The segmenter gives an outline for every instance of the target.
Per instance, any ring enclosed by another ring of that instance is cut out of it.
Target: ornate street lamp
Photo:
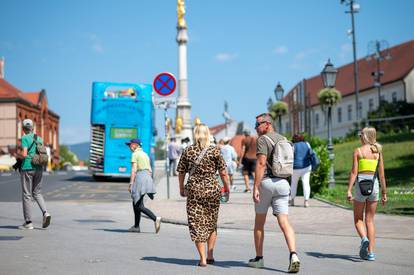
[[[327,107],[328,113],[328,148],[330,163],[329,184],[329,188],[333,188],[335,186],[334,169],[334,158],[332,138],[332,107],[341,99],[341,95],[338,91],[334,89],[336,80],[337,70],[330,61],[328,58],[328,61],[321,73],[322,78],[325,89],[321,90],[318,96],[322,107]]]
[[[284,90],[279,81],[274,91],[276,99],[276,100],[280,102],[282,100],[284,92]],[[277,113],[278,119],[278,131],[281,132],[282,127],[282,123],[281,118],[284,113],[283,112],[279,112]]]

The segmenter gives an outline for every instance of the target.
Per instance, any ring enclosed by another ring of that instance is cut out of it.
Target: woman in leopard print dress
[[[213,251],[217,235],[217,222],[220,203],[220,188],[216,174],[218,171],[224,184],[225,191],[229,193],[229,185],[225,162],[218,147],[210,146],[210,135],[208,127],[204,125],[195,126],[194,133],[195,140],[194,144],[186,148],[181,157],[177,170],[179,173],[180,194],[187,197],[187,207],[188,222],[191,238],[195,243],[197,249],[200,255],[199,267],[214,263]],[[190,174],[186,185],[184,188],[184,182],[186,173]],[[207,258],[205,245],[207,241]],[[202,158],[198,158],[202,155]]]

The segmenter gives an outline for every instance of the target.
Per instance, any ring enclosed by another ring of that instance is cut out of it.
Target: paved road
[[[46,175],[44,190],[46,195],[48,207],[53,216],[51,227],[47,230],[37,229],[30,231],[21,231],[16,228],[22,221],[18,179],[9,175],[0,176],[0,275],[29,274],[197,274],[272,274],[285,273],[288,263],[288,256],[285,242],[274,221],[269,219],[265,245],[265,269],[257,270],[246,267],[247,259],[254,256],[253,240],[251,228],[251,205],[241,201],[249,198],[251,194],[233,193],[234,204],[226,205],[228,212],[232,206],[240,214],[233,214],[235,223],[227,226],[235,228],[218,229],[219,236],[215,254],[217,265],[202,269],[195,267],[197,260],[196,250],[190,239],[187,227],[183,226],[163,223],[160,234],[154,234],[153,222],[143,218],[142,234],[128,233],[126,229],[131,226],[133,213],[125,182],[112,182],[96,183],[86,174],[71,174]],[[299,206],[292,209],[292,221],[297,223],[297,231],[298,252],[302,262],[302,274],[412,274],[413,267],[414,239],[387,238],[379,238],[377,244],[377,261],[373,263],[360,260],[357,255],[358,241],[350,223],[350,234],[323,234],[328,228],[315,229],[315,225],[323,226],[324,217],[329,217],[328,213],[340,213],[335,208],[315,206],[305,210]],[[158,207],[168,208],[168,210],[183,209],[184,201],[175,199],[169,204],[162,199],[165,194],[165,181],[161,179],[159,186]],[[39,227],[42,215],[36,210],[34,216],[35,227]],[[391,230],[397,231],[402,229],[397,223]],[[249,227],[238,226],[238,222],[243,225],[249,223]],[[171,182],[172,188],[176,182],[173,178]],[[225,210],[221,212],[223,216],[227,215]],[[176,187],[172,191],[176,195]],[[324,227],[329,227],[330,222]]]

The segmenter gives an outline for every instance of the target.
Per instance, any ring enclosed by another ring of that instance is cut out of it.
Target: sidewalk
[[[303,208],[303,197],[297,197],[294,202],[297,206],[289,208],[289,218],[297,234],[311,234],[337,236],[343,236],[356,237],[356,232],[353,223],[353,214],[351,210],[344,209],[313,199],[310,200],[310,208]],[[234,183],[237,189],[231,192],[229,203],[221,204],[218,225],[220,228],[253,230],[254,224],[254,204],[252,200],[251,193],[244,193],[244,183],[241,174],[236,173]],[[157,196],[153,201],[149,200],[145,204],[158,215],[163,217],[165,222],[179,224],[187,224],[186,207],[186,199],[179,196],[178,177],[170,177],[170,200],[167,199],[167,180],[164,175],[157,183]],[[375,220],[378,238],[414,240],[414,218],[389,215],[377,214]],[[280,232],[274,217],[269,209],[267,219],[266,230]]]

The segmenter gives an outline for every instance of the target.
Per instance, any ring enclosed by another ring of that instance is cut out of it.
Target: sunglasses
[[[255,124],[255,128],[258,128],[261,124],[268,123],[267,121],[262,121],[260,122],[256,122]]]

